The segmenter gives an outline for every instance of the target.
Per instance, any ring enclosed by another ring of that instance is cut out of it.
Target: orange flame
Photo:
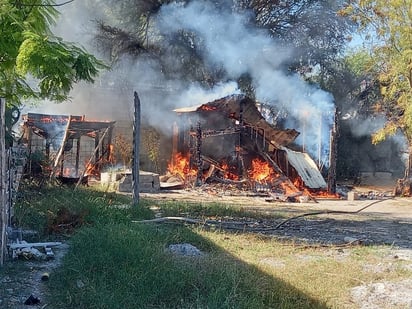
[[[312,192],[311,194],[317,198],[334,199],[339,199],[342,197],[337,193],[332,193],[325,190],[319,190],[321,191]]]
[[[63,170],[63,174],[60,176],[67,177],[72,177],[74,173],[74,170],[72,168],[66,167]]]
[[[202,110],[206,111],[210,111],[217,110],[217,107],[215,106],[202,105],[200,108]]]
[[[189,159],[188,157],[184,157],[181,153],[177,153],[172,159],[172,160],[168,165],[168,171],[172,174],[177,175],[175,174],[182,176],[180,177],[184,178],[188,175],[196,175],[197,171],[189,168]]]
[[[85,167],[85,170],[84,175],[99,175],[99,166],[98,168],[97,164],[88,163]]]
[[[221,167],[224,171],[224,178],[232,180],[237,180],[239,179],[238,175],[235,174],[230,171],[230,167],[229,166],[226,162],[222,164]]]
[[[263,182],[261,181],[267,180],[272,176],[273,172],[272,168],[270,167],[268,163],[257,158],[256,158],[252,160],[252,166],[250,171],[249,172],[249,177],[258,182]]]
[[[286,196],[287,195],[293,195],[299,192],[299,189],[298,189],[292,185],[290,185],[290,183],[286,181],[284,181],[280,183],[280,185],[282,188]]]
[[[114,151],[114,146],[113,144],[109,144],[108,146],[109,150],[109,153],[108,162],[113,164],[114,162],[115,164]]]

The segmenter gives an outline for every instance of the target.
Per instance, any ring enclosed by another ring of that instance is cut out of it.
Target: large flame
[[[261,182],[269,180],[273,174],[273,169],[269,166],[268,162],[263,161],[257,158],[255,158],[254,160],[253,158],[251,165],[251,169],[249,172],[249,177],[258,182]]]
[[[194,169],[190,169],[189,164],[189,158],[184,156],[180,153],[176,153],[172,160],[168,165],[168,170],[171,174],[178,175],[185,179],[187,175],[196,175],[197,171]]]
[[[232,180],[238,180],[239,178],[239,176],[235,174],[231,171],[230,166],[225,162],[222,163],[224,164],[220,165],[224,172],[224,178]]]

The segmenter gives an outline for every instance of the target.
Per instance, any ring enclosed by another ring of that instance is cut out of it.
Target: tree
[[[1,31],[0,46],[0,97],[5,98],[8,104],[20,105],[23,100],[34,99],[49,99],[57,101],[62,101],[68,98],[72,86],[79,81],[93,82],[101,69],[106,68],[105,64],[75,44],[66,42],[52,34],[51,27],[56,21],[58,14],[55,1],[48,0],[18,1],[0,0],[0,27]]]
[[[207,48],[202,37],[194,31],[183,29],[167,37],[160,35],[152,17],[158,13],[162,6],[171,2],[167,0],[155,1],[127,0],[121,5],[113,5],[115,0],[100,0],[98,5],[104,7],[111,17],[98,22],[98,35],[96,39],[100,43],[100,47],[106,50],[108,56],[115,60],[124,55],[135,57],[148,57],[155,60],[160,64],[162,73],[170,79],[186,80],[191,82],[196,81],[206,87],[212,86],[228,78],[224,68],[207,62],[203,52]],[[267,30],[274,40],[294,48],[294,53],[289,62],[285,64],[284,71],[299,72],[312,69],[316,66],[320,67],[323,75],[333,63],[346,42],[353,25],[350,20],[337,16],[337,12],[343,1],[307,0],[262,0],[246,1],[240,0],[214,1],[203,1],[214,7],[218,13],[245,13],[249,18],[250,27]],[[246,73],[239,77],[238,81],[243,90],[253,97],[249,76]],[[188,5],[193,1],[179,1]]]
[[[376,71],[376,78],[379,82],[381,99],[376,101],[375,109],[386,116],[387,121],[384,127],[376,132],[372,137],[373,143],[378,143],[400,130],[407,140],[409,148],[409,164],[405,171],[405,179],[410,177],[412,150],[412,34],[411,30],[412,18],[412,0],[351,0],[341,13],[351,17],[359,26],[361,32],[366,33],[371,53],[371,65]]]
[[[339,56],[352,32],[354,24],[348,19],[336,14],[342,6],[343,1],[317,0],[256,0],[250,1],[240,0],[238,5],[247,9],[252,9],[255,14],[256,23],[261,27],[269,30],[273,37],[295,48],[293,60],[289,64],[292,69],[299,72],[303,72],[318,65],[322,73],[326,73],[330,67],[332,67]]]

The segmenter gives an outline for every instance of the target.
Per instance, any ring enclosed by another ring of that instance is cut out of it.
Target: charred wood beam
[[[224,169],[220,167],[220,163],[215,160],[212,159],[212,158],[202,155],[201,154],[201,159],[204,161],[209,163],[210,164],[215,166],[216,168],[217,169],[223,172],[225,171]]]
[[[224,184],[242,185],[247,184],[249,181],[246,179],[238,180],[234,180],[223,178],[213,175],[208,178],[209,182],[216,182]]]
[[[226,128],[228,129],[220,130],[202,130],[202,138],[212,137],[217,136],[227,135],[234,134],[238,134],[240,130],[238,129],[240,128]],[[197,136],[197,131],[194,131],[192,128],[189,133],[192,136]]]
[[[238,169],[238,175],[239,179],[242,179],[244,175],[244,163],[242,154],[243,140],[243,135],[245,130],[244,125],[243,112],[244,104],[244,100],[239,101],[239,129],[238,140],[238,144],[236,148],[237,155]]]
[[[201,153],[202,137],[202,133],[201,126],[200,122],[198,122],[197,127],[197,133],[196,153],[197,171],[196,186],[197,186],[201,185],[202,179],[202,167],[203,163]]]
[[[298,192],[300,191],[293,183],[284,173],[277,164],[270,156],[269,154],[261,150],[260,146],[258,144],[257,147],[259,151],[258,152],[274,169],[280,176],[284,176],[285,178],[285,180],[290,189],[294,190],[294,191]]]
[[[338,127],[338,123],[337,118],[338,112],[339,111],[335,110],[334,120],[334,124],[333,127],[331,131],[330,142],[330,152],[328,178],[328,192],[332,193],[336,193],[336,171],[337,149],[337,141],[339,133]]]
[[[80,148],[81,142],[81,138],[80,135],[77,139],[76,144],[76,160],[75,165],[76,173],[76,177],[79,173],[79,169],[80,155]]]

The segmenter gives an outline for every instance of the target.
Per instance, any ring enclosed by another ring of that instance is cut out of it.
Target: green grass
[[[164,216],[186,216],[186,215],[198,218],[206,218],[210,217],[217,218],[233,217],[240,218],[273,218],[274,215],[264,214],[258,211],[247,210],[245,207],[232,205],[228,205],[212,202],[201,202],[197,203],[193,202],[171,201],[152,201],[148,200],[147,203],[157,210]],[[276,214],[276,217],[284,217],[280,214]]]
[[[164,224],[139,224],[131,221],[151,218],[155,215],[150,209],[155,207],[165,215],[183,215],[201,217],[253,217],[257,215],[238,208],[215,204],[192,204],[173,202],[157,202],[142,200],[138,207],[124,207],[131,204],[130,198],[87,189],[73,191],[60,188],[47,188],[36,194],[21,198],[16,206],[16,213],[22,226],[39,229],[44,237],[66,236],[71,248],[63,260],[62,266],[53,272],[47,285],[51,294],[47,302],[51,308],[114,308],[338,308],[348,301],[348,292],[350,288],[363,283],[385,279],[395,279],[410,276],[410,272],[401,271],[379,274],[365,270],[364,263],[379,264],[385,259],[383,254],[377,256],[375,247],[360,247],[343,253],[333,248],[307,248],[257,235],[204,230],[200,227]],[[206,254],[201,257],[176,257],[166,250],[169,244],[190,243]],[[81,222],[71,230],[57,231],[50,229],[62,213],[62,208],[74,218],[81,217]]]
[[[81,229],[71,241],[71,250],[64,260],[64,265],[52,278],[49,283],[56,291],[54,298],[59,308],[269,308],[323,308],[319,304],[284,282],[262,272],[257,268],[247,264],[217,246],[203,237],[184,227],[163,227],[121,223],[95,226]],[[175,257],[165,249],[169,244],[189,242],[207,254],[201,257]],[[86,285],[82,288],[77,287],[79,280]]]

